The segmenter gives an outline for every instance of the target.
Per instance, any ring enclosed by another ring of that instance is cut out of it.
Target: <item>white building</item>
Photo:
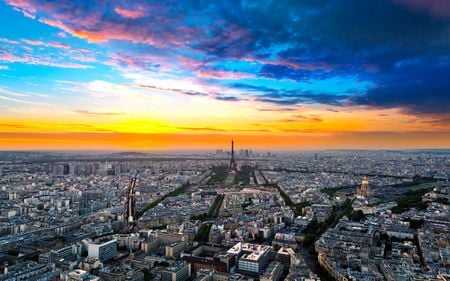
[[[244,243],[238,243],[227,251],[230,254],[235,255],[238,259],[238,269],[239,271],[255,273],[260,273],[266,265],[268,261],[269,255],[273,247],[256,244]]]
[[[88,242],[88,256],[89,258],[98,259],[103,262],[113,258],[117,255],[117,241],[114,237],[113,239],[109,238],[103,238],[103,239],[91,241]]]

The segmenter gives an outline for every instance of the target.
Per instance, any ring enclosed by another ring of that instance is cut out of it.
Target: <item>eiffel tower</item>
[[[229,168],[229,172],[236,172],[236,174],[238,170],[237,169],[237,165],[235,161],[234,154],[234,142],[232,139],[231,146],[231,158]]]

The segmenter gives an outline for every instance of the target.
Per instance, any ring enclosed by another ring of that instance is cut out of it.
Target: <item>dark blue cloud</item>
[[[342,106],[347,99],[348,99],[348,95],[340,94],[326,94],[314,93],[309,91],[289,90],[282,90],[261,86],[255,86],[247,84],[240,83],[236,83],[232,85],[234,88],[241,89],[246,91],[253,92],[256,100],[264,102],[272,103],[280,105],[287,105],[310,104],[318,103],[337,106]]]
[[[259,72],[260,75],[267,78],[282,79],[286,78],[288,79],[292,79],[297,81],[302,80],[307,80],[315,76],[319,75],[319,73],[323,74],[323,71],[312,71],[300,69],[294,69],[286,66],[280,65],[273,65],[267,64],[262,66]]]
[[[317,80],[336,77],[339,76],[354,76],[358,74],[355,70],[350,69],[339,66],[335,66],[323,64],[316,64],[318,65],[310,64],[302,64],[290,66],[288,62],[284,62],[288,65],[263,64],[258,73],[262,77],[276,79],[288,79],[296,81],[306,81],[315,79]]]
[[[215,97],[216,100],[227,101],[237,101],[241,100],[237,97],[233,96],[224,96],[220,95]]]
[[[402,108],[413,114],[441,114],[446,115],[450,114],[450,56],[435,62],[426,61],[416,60],[399,62],[396,68],[391,73],[380,74],[379,83],[376,87],[369,89],[365,94],[353,97],[349,100],[352,104],[363,105],[382,108]]]
[[[289,79],[297,81],[305,81],[330,77],[350,75],[359,79],[372,81],[373,85],[364,93],[359,92],[350,97],[343,93],[338,96],[320,93],[300,93],[291,90],[259,89],[262,93],[260,100],[284,105],[289,104],[314,102],[335,105],[346,105],[350,104],[381,108],[402,108],[413,114],[448,114],[450,110],[450,61],[448,55],[450,51],[450,18],[437,17],[420,11],[413,11],[404,6],[385,0],[346,0],[342,1],[277,1],[264,5],[248,4],[240,8],[247,11],[248,16],[240,19],[238,13],[230,12],[226,15],[247,27],[254,40],[252,53],[264,54],[264,50],[271,50],[278,44],[289,43],[289,47],[275,54],[278,60],[287,64],[283,65],[266,64],[262,66],[258,74],[263,77],[274,79]],[[316,66],[318,68],[294,68],[292,64]],[[266,57],[274,54],[267,53]]]
[[[255,63],[252,69],[241,70],[258,78],[270,79],[279,83],[277,87],[261,87],[248,81],[233,84],[217,81],[246,92],[258,100],[283,105],[314,103],[341,106],[352,105],[382,108],[401,108],[414,114],[449,114],[450,68],[450,12],[418,9],[404,0],[292,0],[266,1],[257,0],[201,1],[75,1],[63,0],[56,2],[40,0],[29,0],[26,5],[19,1],[6,0],[11,5],[37,15],[39,19],[51,19],[47,23],[94,43],[105,44],[135,58],[117,61],[119,65],[133,63],[138,67],[148,70],[161,71],[167,63],[176,64],[178,57],[185,57],[185,64],[180,63],[182,70],[205,81],[209,75],[199,76],[199,70],[221,73],[232,70],[223,65],[215,68],[210,65],[228,60]],[[336,77],[352,77],[352,81],[370,81],[372,86],[360,91],[349,91],[348,87],[336,84],[333,92],[319,89],[303,91],[296,89],[290,84],[281,90],[279,86],[286,79],[301,83],[318,81]],[[139,14],[134,18],[129,18],[117,12],[117,7]],[[210,75],[207,82],[211,83],[223,77]],[[217,96],[222,100],[237,100],[237,97]],[[185,92],[189,95],[203,95],[199,93]],[[449,5],[442,5],[443,9],[448,9]],[[241,74],[239,68],[235,74]]]

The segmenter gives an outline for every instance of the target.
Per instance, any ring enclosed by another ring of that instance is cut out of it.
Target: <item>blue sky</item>
[[[217,133],[217,128],[200,118],[215,120],[221,130],[252,131],[257,118],[273,122],[272,132],[284,132],[276,118],[262,112],[292,112],[283,120],[293,120],[300,115],[295,126],[290,121],[289,128],[294,132],[309,130],[328,132],[331,125],[309,124],[313,120],[336,123],[347,131],[357,131],[362,128],[354,123],[366,115],[371,131],[381,132],[404,131],[425,131],[448,132],[450,116],[450,2],[445,0],[402,0],[234,1],[80,1],[6,0],[0,2],[0,106],[5,133],[15,124],[26,132],[30,126],[29,118],[36,120],[33,124],[47,124],[55,115],[66,121],[56,127],[71,131],[69,123],[76,119],[90,117],[92,122],[99,125],[91,130],[106,129],[121,132],[131,120],[151,120],[163,128],[186,128],[185,121],[193,128],[208,128]],[[240,129],[223,123],[230,107],[242,108],[237,118],[249,120]],[[162,111],[167,103],[180,104],[174,115]],[[146,127],[132,128],[138,132],[153,132]],[[338,113],[355,112],[354,120]],[[28,120],[21,119],[17,112],[24,112]],[[217,107],[216,115],[207,108]]]

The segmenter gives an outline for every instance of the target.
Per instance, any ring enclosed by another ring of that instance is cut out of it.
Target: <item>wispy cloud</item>
[[[22,53],[20,56],[15,54],[4,51],[0,51],[0,61],[7,63],[22,63],[32,65],[38,65],[54,67],[65,68],[82,69],[91,68],[92,66],[82,64],[74,62],[66,61],[59,61],[47,56],[36,56],[30,53]]]
[[[81,110],[75,110],[74,112],[79,114],[87,116],[102,117],[120,116],[125,114],[122,112],[97,112],[85,110],[79,109]]]
[[[300,108],[296,107],[275,107],[271,108],[258,108],[258,111],[267,112],[285,112],[296,111]]]
[[[22,41],[30,45],[39,46],[45,45],[47,44],[42,41],[36,40],[34,40],[22,39]]]
[[[43,46],[57,48],[62,49],[66,49],[64,50],[70,49],[70,46],[66,44],[61,43],[56,41],[48,42],[49,43],[42,41],[38,40],[22,39],[21,41],[29,45],[36,46]],[[14,44],[16,44],[15,42]]]
[[[279,119],[278,121],[283,122],[321,122],[324,120],[318,115],[310,115],[299,114],[291,116],[288,118]]]
[[[185,90],[176,88],[169,88],[161,87],[153,85],[145,85],[141,84],[136,86],[146,89],[150,89],[155,90],[172,92],[174,93],[192,96],[207,96],[207,94],[205,93],[189,90]]]
[[[202,78],[211,79],[222,79],[233,80],[237,80],[245,78],[254,78],[255,76],[249,73],[237,72],[221,70],[217,70],[202,68],[204,69],[199,69],[195,71],[195,73],[198,77]]]
[[[0,87],[0,99],[20,104],[32,105],[36,106],[47,107],[52,106],[51,104],[46,102],[45,100],[41,102],[42,98],[37,101],[33,99],[32,94],[13,91],[2,87]]]
[[[138,10],[130,10],[118,7],[117,6],[114,10],[115,12],[125,18],[136,19],[144,16],[144,11]]]
[[[7,101],[10,101],[16,103],[31,105],[46,105],[48,104],[44,103],[33,101],[22,99],[14,98],[2,95],[0,95],[0,99]]]
[[[226,130],[210,127],[177,127],[177,129],[189,131],[211,131],[222,132]]]

